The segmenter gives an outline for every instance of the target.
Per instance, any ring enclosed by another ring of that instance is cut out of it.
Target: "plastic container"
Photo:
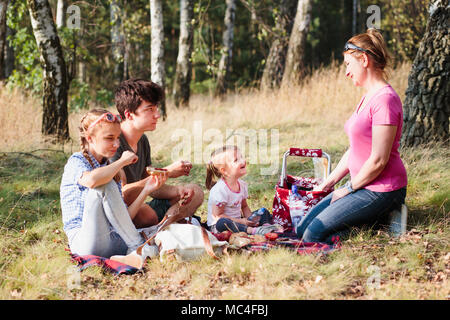
[[[303,206],[304,206],[300,196],[298,193],[298,188],[296,185],[292,185],[291,190],[291,192],[289,196],[289,200],[290,214],[292,225],[294,232],[296,232],[297,226],[300,224],[304,217],[304,210]]]

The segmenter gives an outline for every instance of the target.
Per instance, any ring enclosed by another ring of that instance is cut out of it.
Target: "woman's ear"
[[[367,54],[365,53],[362,54],[363,61],[362,59],[363,65],[363,67],[367,68],[369,65],[369,59]]]

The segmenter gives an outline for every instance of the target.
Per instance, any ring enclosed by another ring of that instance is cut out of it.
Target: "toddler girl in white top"
[[[264,234],[276,230],[280,226],[267,224],[271,221],[271,215],[266,208],[262,208],[252,213],[247,203],[248,193],[247,183],[239,179],[247,173],[246,168],[246,162],[239,150],[236,146],[224,146],[212,152],[210,161],[207,166],[206,188],[210,190],[208,205],[208,210],[207,225],[213,233],[229,230],[233,232],[245,232],[251,234]],[[259,216],[259,218],[249,219],[252,216]],[[218,178],[217,182],[212,178]]]

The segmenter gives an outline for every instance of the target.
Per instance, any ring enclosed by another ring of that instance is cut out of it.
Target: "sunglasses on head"
[[[342,52],[345,52],[349,50],[356,50],[358,51],[367,53],[375,57],[376,57],[375,54],[374,54],[370,51],[357,46],[349,42],[347,42],[344,47],[344,51]]]
[[[89,130],[95,126],[98,123],[103,120],[105,120],[108,122],[112,123],[117,121],[119,123],[123,120],[119,114],[115,115],[109,112],[106,113],[104,113],[95,120],[88,128],[88,130]]]

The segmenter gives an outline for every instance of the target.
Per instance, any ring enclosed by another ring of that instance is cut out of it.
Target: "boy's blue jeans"
[[[331,243],[332,236],[345,234],[352,226],[374,225],[378,223],[383,223],[387,221],[388,213],[403,203],[406,195],[406,187],[390,192],[375,192],[365,189],[361,189],[342,198],[330,204],[333,192],[331,193],[315,206],[305,217],[297,228],[297,235],[305,242],[324,242]]]

